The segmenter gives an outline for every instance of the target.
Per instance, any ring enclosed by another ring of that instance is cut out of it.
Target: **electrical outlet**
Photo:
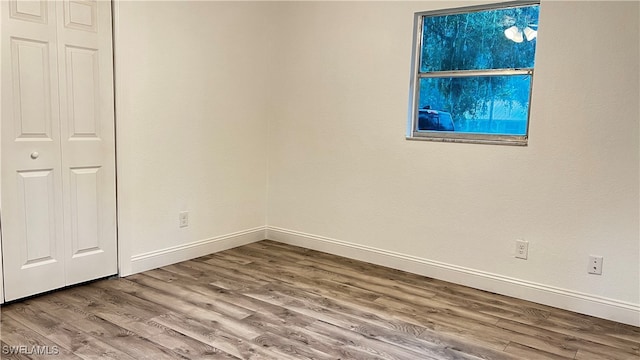
[[[181,211],[183,212],[179,212],[179,227],[183,228],[184,227],[188,227],[189,225],[189,213],[186,211]]]
[[[525,259],[525,261],[528,257],[528,241],[518,239],[517,241],[516,239],[516,249],[515,256],[516,258]]]
[[[591,274],[598,275],[602,275],[603,256],[598,256],[590,255],[589,258],[589,262],[588,273]]]

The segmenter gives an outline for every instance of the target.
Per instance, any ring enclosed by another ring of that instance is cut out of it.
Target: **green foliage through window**
[[[444,140],[469,140],[526,144],[527,137],[531,90],[538,28],[539,4],[530,2],[516,2],[416,14],[415,49],[412,111],[410,136]]]

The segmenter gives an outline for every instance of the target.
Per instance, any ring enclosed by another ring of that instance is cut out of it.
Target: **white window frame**
[[[422,50],[423,28],[423,18],[430,16],[436,16],[460,14],[489,10],[540,5],[540,0],[531,1],[515,1],[480,5],[448,9],[420,12],[414,14],[414,30],[411,69],[409,111],[409,118],[406,136],[407,140],[422,140],[446,142],[456,142],[524,146],[528,145],[528,141],[534,68],[518,68],[500,69],[440,71],[420,72],[420,65]],[[527,120],[526,133],[522,135],[472,133],[441,131],[417,131],[417,123],[420,91],[419,80],[425,78],[477,77],[482,76],[495,76],[498,75],[527,75],[531,77],[529,93],[529,105],[527,111]]]

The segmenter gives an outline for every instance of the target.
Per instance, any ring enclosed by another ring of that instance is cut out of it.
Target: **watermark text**
[[[18,346],[3,345],[1,351],[2,355],[18,355],[16,354],[25,355],[60,355],[60,350],[58,346],[36,345],[16,345]]]

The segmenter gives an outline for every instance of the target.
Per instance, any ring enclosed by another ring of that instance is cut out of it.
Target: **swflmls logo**
[[[59,355],[60,351],[58,346],[38,346],[40,345],[28,346],[23,345],[19,346],[2,346],[2,355],[12,355],[16,354],[25,355]]]

